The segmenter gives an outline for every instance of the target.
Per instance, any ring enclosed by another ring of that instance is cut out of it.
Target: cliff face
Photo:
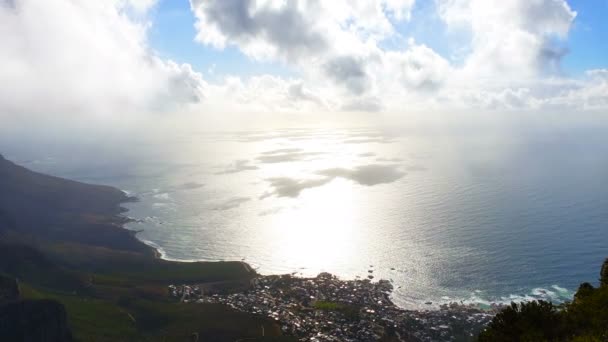
[[[67,321],[67,315],[64,306],[57,302],[50,300],[38,300],[34,301],[26,300],[21,300],[5,304],[0,306],[0,336],[3,341],[44,342],[69,342],[73,340]]]

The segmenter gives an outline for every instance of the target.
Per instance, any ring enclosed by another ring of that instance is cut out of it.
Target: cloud
[[[191,0],[191,6],[197,19],[197,41],[222,49],[229,45],[234,45],[250,56],[256,59],[278,58],[291,63],[297,63],[317,57],[333,49],[340,50],[341,46],[333,46],[337,37],[351,38],[355,35],[373,33],[379,35],[384,35],[393,30],[387,15],[391,14],[399,20],[407,19],[414,4],[414,0],[366,0],[306,1],[288,0],[284,1],[262,0]]]
[[[448,61],[427,46],[423,45],[418,45],[411,41],[410,48],[404,51],[391,52],[387,52],[385,56],[385,62],[387,66],[388,77],[394,77],[407,89],[415,91],[431,91],[436,90],[441,87],[452,71]]]
[[[409,20],[411,16],[411,11],[415,3],[415,0],[388,0],[384,2],[386,7],[397,20]]]
[[[608,109],[608,79],[601,76],[602,70],[589,70],[582,79],[554,78],[514,83],[512,87],[508,86],[502,87],[489,87],[482,89],[470,86],[444,92],[441,99],[443,106],[462,109],[508,110],[513,111],[545,111],[556,112],[591,111],[595,112]]]
[[[276,61],[295,66],[302,75],[302,79],[292,80],[287,89],[287,99],[311,103],[326,110],[363,111],[378,111],[384,107],[378,100],[378,80],[374,75],[381,73],[384,67],[384,51],[378,47],[381,41],[395,35],[394,21],[409,20],[414,0],[299,1],[245,0],[209,1],[191,0],[191,7],[197,19],[197,42],[221,49],[232,45],[253,59]],[[277,94],[278,101],[282,103],[283,94]],[[256,97],[255,103],[264,102]]]
[[[363,97],[365,98],[354,99],[347,102],[342,105],[341,110],[349,112],[377,112],[381,111],[384,107],[383,103],[381,102],[379,98],[375,97]]]
[[[556,95],[546,98],[536,99],[542,106],[561,109],[578,110],[605,111],[608,107],[608,69],[596,69],[590,70],[586,73],[587,78],[581,82],[571,81],[565,81],[554,91]]]
[[[481,0],[438,0],[439,15],[451,29],[462,29],[469,30],[471,35],[471,53],[467,58],[464,70],[482,77],[491,77],[497,75],[513,78],[537,76],[547,65],[557,66],[566,51],[554,45],[555,38],[566,38],[576,15],[565,0],[514,0],[497,3]]]
[[[146,112],[164,110],[199,101],[203,98],[206,84],[201,75],[193,70],[189,65],[161,59],[148,47],[147,31],[150,24],[145,18],[145,12],[154,6],[155,1],[147,0],[83,1],[57,0],[38,1],[33,0],[1,0],[0,5],[0,36],[2,40],[0,51],[0,116],[25,117],[23,116],[54,117],[58,115],[78,117],[90,115],[107,116],[118,113]]]
[[[599,69],[574,79],[561,72],[561,61],[568,53],[567,38],[578,15],[565,0],[518,0],[495,2],[480,0],[436,0],[430,8],[446,26],[429,28],[443,32],[447,26],[446,40],[457,37],[460,59],[453,60],[443,51],[404,35],[403,24],[411,19],[415,0],[190,0],[190,6],[195,18],[196,42],[219,49],[235,48],[253,60],[287,68],[289,76],[258,74],[252,76],[215,74],[211,83],[190,65],[162,58],[151,48],[148,36],[156,0],[73,1],[69,0],[0,0],[0,61],[0,115],[6,128],[9,120],[29,123],[35,118],[58,122],[90,117],[124,119],[136,114],[179,112],[212,113],[219,117],[226,113],[254,113],[271,116],[285,112],[304,113],[358,112],[412,113],[458,109],[472,109],[522,111],[586,110],[599,111],[608,108],[605,77]]]
[[[191,5],[194,10],[198,20],[196,26],[198,30],[196,40],[222,49],[229,44],[238,46],[247,54],[257,59],[274,58],[280,58],[290,61],[296,61],[303,56],[314,54],[326,48],[327,42],[321,32],[309,29],[315,25],[311,17],[307,17],[299,8],[298,2],[288,1],[281,6],[274,6],[272,2],[266,1],[244,0],[230,0],[214,1],[192,0]]]
[[[289,85],[287,92],[289,97],[294,101],[291,102],[309,101],[322,107],[326,107],[326,105],[322,99],[318,96],[309,90],[305,88],[302,81],[298,81]]]
[[[412,112],[460,109],[509,110],[553,110],[556,103],[565,101],[579,109],[598,108],[606,103],[601,95],[602,83],[590,77],[580,80],[565,77],[561,70],[561,61],[568,52],[567,38],[577,14],[565,0],[516,0],[497,3],[480,0],[437,0],[431,8],[447,28],[445,39],[456,37],[461,41],[458,60],[451,60],[429,46],[399,32],[399,22],[410,20],[414,1],[400,0],[345,1],[248,0],[244,1],[190,0],[197,22],[197,42],[220,49],[233,46],[251,58],[287,65],[298,77],[292,78],[264,75],[245,80],[234,78],[210,90],[212,97],[235,105],[234,111],[363,112]],[[285,26],[287,20],[294,24]]]
[[[325,73],[334,81],[338,84],[344,85],[347,89],[355,95],[361,95],[369,88],[369,80],[363,62],[351,56],[341,56],[329,60],[324,66]]]
[[[306,112],[331,109],[331,101],[323,99],[315,92],[310,90],[301,79],[287,79],[268,74],[264,74],[247,78],[232,76],[226,77],[218,83],[207,85],[204,103],[207,108],[217,108],[222,111],[233,112],[259,113],[276,112]]]

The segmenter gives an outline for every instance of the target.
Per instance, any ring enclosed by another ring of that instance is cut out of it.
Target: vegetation
[[[224,305],[181,303],[168,295],[167,285],[209,283],[228,290],[246,287],[255,273],[247,265],[237,262],[197,263],[179,263],[159,259],[154,250],[137,240],[132,233],[122,227],[126,220],[120,216],[120,203],[131,200],[117,189],[80,183],[35,173],[11,163],[0,156],[0,280],[0,297],[10,297],[12,280],[19,279],[19,296],[11,307],[0,305],[0,315],[15,316],[10,310],[23,307],[22,302],[36,308],[58,306],[65,309],[71,334],[77,341],[187,341],[198,335],[198,341],[234,341],[240,339],[261,338],[281,337],[280,327],[272,320],[235,311]],[[0,324],[0,340],[6,340],[2,328]],[[33,321],[31,316],[23,316],[22,321]],[[24,315],[35,315],[30,309]]]
[[[523,342],[559,342],[563,341],[580,342],[599,342],[608,341],[608,259],[602,267],[599,289],[588,283],[581,284],[572,302],[557,306],[544,301],[536,301],[519,304],[514,303],[497,314],[486,330],[479,335],[479,342],[489,341],[496,342],[506,341]]]
[[[358,319],[359,315],[360,308],[352,305],[348,305],[334,302],[324,301],[317,301],[312,305],[316,310],[331,311],[341,312],[343,314],[347,317],[354,320]]]

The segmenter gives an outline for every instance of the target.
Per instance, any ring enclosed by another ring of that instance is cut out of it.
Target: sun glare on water
[[[345,180],[337,179],[320,188],[304,192],[293,206],[274,215],[271,220],[272,227],[268,230],[269,238],[274,238],[280,248],[273,252],[273,257],[277,260],[288,260],[294,264],[303,265],[310,269],[323,270],[337,269],[338,264],[344,264],[345,260],[356,258],[356,246],[360,238],[357,221],[357,214],[358,210],[352,200],[352,184]]]

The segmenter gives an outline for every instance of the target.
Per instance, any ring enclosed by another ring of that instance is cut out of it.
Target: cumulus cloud
[[[404,51],[392,52],[387,52],[385,58],[386,59],[387,71],[390,75],[403,85],[406,89],[414,91],[429,91],[436,90],[442,86],[446,78],[448,78],[451,71],[451,67],[448,61],[427,46],[423,45],[418,45],[411,41],[410,48]]]
[[[389,13],[399,20],[407,19],[414,4],[414,0],[365,0],[307,1],[288,0],[284,1],[268,0],[191,0],[191,6],[197,18],[197,41],[220,48],[233,44],[255,59],[278,58],[291,62],[310,61],[310,57],[315,58],[335,48],[336,38],[341,37],[351,41],[355,35],[371,33],[382,36],[393,30],[388,17]],[[352,44],[345,40],[342,44]],[[336,49],[346,46],[341,44]]]
[[[384,69],[384,51],[378,47],[380,42],[395,35],[394,22],[409,20],[414,0],[301,1],[245,0],[211,1],[191,0],[191,6],[197,19],[197,41],[221,49],[231,45],[236,47],[252,59],[278,61],[297,67],[302,73],[302,79],[291,83],[287,89],[288,99],[307,101],[328,110],[363,111],[376,111],[383,108],[377,97],[380,85],[376,75]],[[316,93],[306,89],[317,89]]]
[[[313,103],[321,107],[326,107],[326,105],[321,97],[315,94],[309,90],[305,88],[302,81],[298,81],[293,83],[289,85],[287,92],[290,99],[292,103],[297,103],[301,101],[308,101]]]
[[[215,82],[209,82],[190,65],[160,58],[148,43],[149,15],[157,0],[74,1],[70,0],[0,0],[0,117],[104,116],[140,112],[164,112],[188,109],[199,113],[362,112],[415,112],[435,110],[480,108],[486,110],[551,110],[564,108],[598,110],[608,107],[605,71],[596,70],[576,79],[565,76],[561,71],[561,61],[568,52],[567,37],[577,16],[566,0],[518,0],[495,2],[480,0],[436,0],[431,7],[448,29],[448,36],[455,32],[464,40],[461,59],[454,61],[423,42],[402,35],[399,28],[411,19],[415,0],[189,0],[195,18],[196,42],[219,49],[235,48],[253,60],[279,64],[288,68],[290,76],[262,74],[247,77],[236,75],[214,75]]]
[[[449,33],[457,32],[463,37],[462,60],[453,61],[427,46],[399,33],[398,22],[410,21],[414,0],[345,1],[249,0],[243,1],[191,0],[191,6],[197,19],[197,42],[221,49],[232,45],[251,58],[287,64],[297,70],[298,79],[285,79],[274,76],[261,76],[249,81],[239,81],[238,95],[238,103],[260,111],[267,110],[314,110],[358,112],[442,110],[454,108],[515,109],[547,109],[557,102],[566,101],[580,108],[595,108],[605,102],[600,94],[602,83],[591,77],[584,80],[567,79],[561,72],[561,60],[569,51],[565,43],[577,14],[565,0],[516,0],[498,3],[479,0],[437,0],[434,4],[437,15],[445,24]],[[581,89],[589,98],[574,98],[579,94],[571,88]],[[265,85],[265,91],[257,92],[259,83]]]
[[[359,60],[351,56],[341,56],[329,60],[323,67],[325,72],[329,78],[339,84],[343,85],[351,92],[355,95],[361,95],[366,91],[369,85],[369,82],[363,61]]]
[[[557,89],[562,89],[556,95],[546,98],[537,99],[543,106],[547,106],[553,108],[570,109],[574,110],[578,109],[593,110],[604,110],[608,109],[608,69],[596,69],[586,72],[586,79],[582,81],[566,81]]]
[[[215,1],[193,0],[191,4],[199,20],[197,24],[198,32],[196,39],[204,43],[210,44],[219,48],[223,48],[228,44],[238,45],[247,54],[256,58],[280,57],[290,61],[295,61],[303,56],[313,54],[326,49],[327,42],[320,31],[310,29],[314,24],[313,18],[305,16],[303,11],[300,11],[300,3],[293,1],[288,1],[281,5],[276,2],[248,0],[229,0]]]
[[[553,44],[555,38],[566,38],[576,15],[565,0],[515,0],[496,3],[482,0],[439,0],[439,15],[451,29],[469,29],[472,37],[471,44],[471,52],[466,61],[465,71],[473,73],[481,77],[490,77],[498,75],[505,77],[531,77],[536,75],[547,66],[555,67],[566,52]]]
[[[188,65],[160,59],[149,49],[147,41],[147,31],[149,24],[145,18],[145,12],[153,6],[155,1],[145,0],[79,1],[61,0],[1,0],[0,5],[0,35],[2,42],[0,49],[0,116],[47,115],[106,115],[139,111],[161,110],[187,103],[197,102],[202,100],[206,85],[200,74],[196,72]]]

